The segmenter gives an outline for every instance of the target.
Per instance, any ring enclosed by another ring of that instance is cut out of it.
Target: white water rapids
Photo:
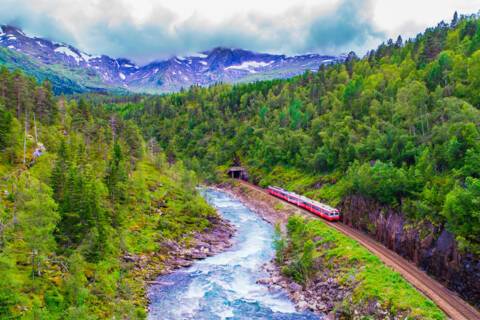
[[[236,226],[237,230],[234,240],[234,245],[228,250],[222,253],[204,260],[195,262],[191,267],[179,270],[169,275],[162,276],[157,279],[162,285],[153,285],[149,290],[150,303],[148,319],[167,319],[171,320],[188,319],[319,319],[311,313],[302,313],[296,312],[293,304],[283,292],[277,291],[271,291],[265,286],[256,283],[257,280],[268,276],[261,266],[272,259],[275,251],[272,247],[273,233],[273,227],[247,208],[241,203],[225,193],[217,190],[205,189],[201,193],[211,205],[217,208],[222,216]]]

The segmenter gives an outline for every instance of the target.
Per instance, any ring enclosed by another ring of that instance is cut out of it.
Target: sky
[[[306,53],[339,54],[354,51],[361,55],[390,38],[396,38],[399,34],[406,39],[443,20],[450,21],[455,11],[466,14],[477,13],[480,8],[480,0],[258,0],[85,0],[0,0],[0,23],[20,27],[29,34],[71,44],[88,53],[130,58],[137,63],[143,63],[176,55],[186,55],[219,46],[241,48],[255,51],[293,55]]]

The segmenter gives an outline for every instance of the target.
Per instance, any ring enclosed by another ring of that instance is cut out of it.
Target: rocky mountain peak
[[[130,91],[155,93],[176,91],[194,85],[206,86],[220,82],[232,83],[254,81],[295,76],[309,70],[317,71],[320,65],[344,61],[346,57],[325,56],[314,54],[290,56],[262,53],[236,48],[218,47],[205,51],[184,56],[176,56],[169,59],[155,61],[142,66],[136,64],[127,58],[113,58],[106,55],[97,56],[86,53],[71,45],[26,35],[22,30],[13,26],[3,25],[0,34],[0,46],[22,55],[28,62],[25,71],[29,71],[40,79],[51,78],[60,78],[64,81],[86,91],[93,90],[108,90],[118,88]],[[22,67],[18,62],[18,57],[13,57],[8,51],[0,54],[0,64],[14,64]],[[46,69],[52,69],[52,74],[44,74]]]

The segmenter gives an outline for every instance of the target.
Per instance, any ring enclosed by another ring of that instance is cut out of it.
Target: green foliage
[[[120,202],[124,200],[125,196],[125,190],[126,186],[125,183],[127,179],[126,173],[127,174],[125,166],[124,159],[120,145],[116,142],[114,145],[112,157],[108,166],[105,182],[109,191],[109,194],[112,202],[118,201]]]
[[[383,203],[393,204],[398,202],[398,200],[407,195],[407,192],[414,189],[408,185],[410,184],[407,174],[403,168],[397,168],[391,164],[386,164],[379,161],[372,166],[368,164],[364,164],[360,166],[356,165],[352,165],[348,172],[349,178],[352,182],[351,192],[359,193],[373,198]]]
[[[6,255],[5,253],[1,253],[0,256],[0,313],[2,317],[9,318],[13,318],[17,316],[16,307],[21,301],[21,297],[19,293],[21,286],[21,282],[18,276],[18,271],[15,265],[15,260],[13,260],[11,256]]]
[[[480,247],[477,243],[480,232],[480,179],[468,177],[465,182],[465,187],[457,186],[447,194],[444,207],[442,213],[448,221],[455,221],[454,225],[451,223],[447,225],[448,229],[458,236],[457,238],[463,246],[467,246],[470,243],[477,244],[476,251],[480,253]]]
[[[23,237],[22,246],[32,253],[32,274],[41,276],[41,267],[45,258],[54,250],[56,245],[53,232],[59,219],[57,209],[57,205],[51,195],[51,190],[48,186],[25,173],[20,176],[17,187],[17,191],[15,195],[15,205],[17,210],[18,218],[17,222]]]
[[[4,150],[8,145],[10,137],[12,122],[12,117],[11,113],[6,110],[5,107],[0,104],[0,150]]]
[[[284,253],[284,252],[286,248],[286,240],[282,235],[280,223],[275,225],[274,242],[274,246],[276,253],[276,259],[277,263],[281,264],[283,263],[285,258]]]
[[[295,216],[288,220],[287,228],[288,234],[288,243],[286,239],[282,239],[282,246],[276,246],[277,256],[281,256],[283,257],[282,261],[277,261],[280,263],[284,261],[287,248],[293,252],[291,255],[290,263],[282,269],[285,274],[293,278],[297,282],[304,284],[307,283],[312,275],[316,249],[314,243],[310,240],[304,241],[310,234],[302,218]]]
[[[400,207],[413,219],[427,219],[439,225],[447,225],[460,238],[461,223],[452,215],[443,214],[447,194],[455,184],[463,185],[468,177],[479,178],[480,124],[480,31],[478,16],[458,16],[454,24],[441,23],[412,40],[389,41],[360,59],[351,56],[345,63],[322,67],[315,73],[309,72],[291,79],[232,85],[219,84],[208,88],[193,87],[180,93],[135,99],[135,103],[121,103],[110,106],[125,118],[137,122],[146,137],[157,140],[158,148],[165,150],[169,160],[182,159],[185,165],[210,181],[221,181],[222,168],[238,163],[247,168],[252,179],[261,185],[278,184],[335,205],[348,195],[357,194],[372,198],[383,204]],[[468,242],[472,245],[480,243],[478,239]]]

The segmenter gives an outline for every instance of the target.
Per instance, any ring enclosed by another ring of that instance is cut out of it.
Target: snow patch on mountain
[[[264,67],[268,66],[274,62],[274,61],[267,62],[259,61],[245,61],[238,65],[234,65],[224,68],[224,70],[229,70],[233,69],[238,70],[244,70],[248,71],[252,73],[256,73],[257,72],[255,69]]]
[[[208,55],[204,53],[194,53],[188,56],[194,58],[199,58],[203,59],[208,57]]]
[[[75,52],[71,50],[71,49],[67,47],[61,46],[62,47],[57,47],[54,51],[71,57],[75,59],[78,64],[81,60],[80,56]]]
[[[92,56],[86,53],[80,51],[80,55],[82,59],[86,62],[90,61],[91,58],[92,60]]]

